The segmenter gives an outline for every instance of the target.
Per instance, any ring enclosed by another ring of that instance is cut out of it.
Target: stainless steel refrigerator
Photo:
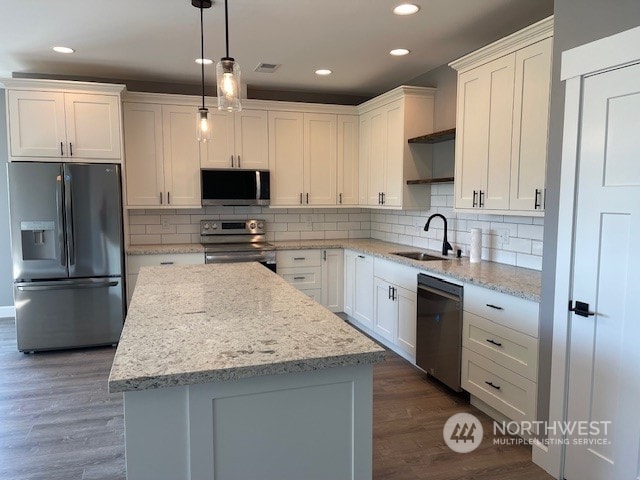
[[[112,164],[92,164],[13,162],[8,165],[8,171],[15,306],[18,349],[24,352],[112,344],[118,343],[124,320],[123,243],[120,166]]]

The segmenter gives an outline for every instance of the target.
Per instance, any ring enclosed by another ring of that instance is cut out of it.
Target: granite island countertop
[[[344,248],[392,261],[418,269],[424,272],[442,275],[511,295],[539,302],[541,286],[541,271],[486,261],[472,264],[467,256],[459,259],[449,256],[449,260],[435,261],[418,261],[392,254],[396,252],[418,251],[440,256],[440,252],[431,251],[415,247],[372,239],[337,239],[333,240],[311,240],[270,242],[279,250],[326,248]],[[183,245],[148,245],[130,246],[127,250],[128,255],[205,252],[201,244],[185,244]]]
[[[384,349],[269,270],[256,263],[240,263],[204,265],[182,265],[141,268],[135,291],[109,377],[109,391],[113,393],[203,383],[219,382],[257,376],[302,372],[334,367],[377,363],[384,359]]]

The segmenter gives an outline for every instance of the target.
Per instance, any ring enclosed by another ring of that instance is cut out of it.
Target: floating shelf
[[[440,177],[442,178],[422,179],[414,180],[410,180],[406,181],[407,185],[429,184],[438,183],[450,183],[454,181],[454,177]]]
[[[430,134],[412,138],[408,140],[408,143],[432,144],[451,140],[455,139],[456,128],[450,129],[432,133]]]

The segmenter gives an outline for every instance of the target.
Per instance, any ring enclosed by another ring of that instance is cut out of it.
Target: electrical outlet
[[[509,242],[509,238],[510,238],[509,234],[509,230],[505,229],[498,231],[498,239],[499,243],[504,244],[510,243]]]

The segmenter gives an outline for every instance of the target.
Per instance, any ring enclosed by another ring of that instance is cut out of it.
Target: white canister
[[[471,231],[470,259],[470,263],[478,263],[481,261],[482,251],[482,229],[478,228],[472,228]]]

